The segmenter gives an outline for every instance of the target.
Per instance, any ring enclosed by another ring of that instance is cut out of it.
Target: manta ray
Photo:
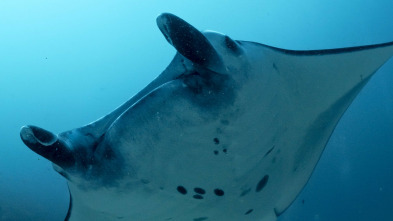
[[[109,114],[85,126],[56,134],[35,126],[23,126],[20,133],[21,139],[30,149],[52,162],[55,170],[67,180],[70,196],[70,205],[66,220],[194,221],[224,220],[229,221],[274,221],[292,203],[309,179],[337,123],[350,104],[373,75],[393,54],[393,42],[366,46],[321,50],[287,50],[253,42],[234,40],[224,34],[208,31],[202,32],[175,15],[164,12],[157,19],[157,24],[166,39],[177,51],[171,63],[161,74],[136,95]]]

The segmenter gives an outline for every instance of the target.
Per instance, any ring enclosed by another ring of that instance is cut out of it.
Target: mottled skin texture
[[[56,170],[67,179],[72,199],[72,205],[66,220],[131,220],[146,221],[169,220],[185,221],[222,220],[232,221],[245,220],[272,221],[289,206],[308,180],[337,122],[361,89],[381,65],[388,60],[393,53],[393,43],[351,48],[309,51],[290,51],[250,42],[232,40],[227,36],[213,32],[201,32],[174,15],[164,14],[157,18],[157,24],[167,40],[175,47],[178,52],[168,68],[143,90],[110,114],[86,126],[55,135],[36,126],[24,126],[21,131],[21,138],[32,150],[52,161]]]

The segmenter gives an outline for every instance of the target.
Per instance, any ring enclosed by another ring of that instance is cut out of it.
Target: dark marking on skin
[[[248,194],[251,190],[251,188],[249,188],[243,191],[242,192],[240,195],[240,197],[242,197]]]
[[[164,187],[160,186],[159,188],[160,190],[164,190]]]
[[[268,150],[264,156],[265,157],[271,153],[275,147],[275,145],[273,145],[273,147]]]
[[[249,213],[253,212],[253,209],[248,210],[245,214],[246,215],[251,214]]]
[[[216,145],[218,145],[220,142],[218,138],[214,138],[213,140]]]
[[[218,150],[214,150],[214,154],[217,155],[219,154],[219,151]]]
[[[197,187],[193,189],[195,190],[194,191],[199,194],[203,194],[202,195],[206,193],[206,191],[204,189]]]
[[[203,221],[208,219],[208,217],[201,217],[197,218],[194,218],[193,221]]]
[[[223,150],[224,153],[227,153],[227,149],[225,147]]]
[[[119,220],[125,218],[120,216],[116,218],[119,219]]]
[[[220,189],[218,189],[218,188],[214,190],[215,195],[219,196],[223,196],[224,195],[224,191]]]
[[[265,175],[258,183],[256,187],[256,192],[260,192],[266,185],[268,182],[269,176],[267,175]]]
[[[187,192],[186,188],[182,186],[178,186],[177,189],[178,192],[184,195],[188,193]]]
[[[203,199],[203,196],[198,194],[196,194],[192,196],[194,197],[192,198],[199,199]]]
[[[273,63],[273,67],[278,73],[278,69],[275,63]]]
[[[302,204],[306,203],[305,202],[304,198],[302,201]]]

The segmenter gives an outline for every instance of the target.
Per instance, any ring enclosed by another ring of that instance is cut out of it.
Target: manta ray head
[[[57,135],[36,126],[23,126],[20,134],[24,143],[35,152],[51,161],[55,164],[55,169],[68,179],[74,174],[82,174],[87,179],[97,180],[98,176],[116,176],[121,175],[123,164],[122,156],[115,147],[108,146],[105,142],[105,134],[119,116],[139,102],[143,102],[143,98],[169,82],[179,80],[193,93],[192,97],[204,107],[214,106],[216,108],[221,105],[228,106],[233,99],[235,87],[234,77],[229,74],[239,72],[238,70],[246,65],[241,45],[227,36],[216,32],[201,32],[180,18],[168,13],[163,13],[156,19],[159,28],[169,43],[176,48],[177,54],[167,69],[142,91],[112,113],[86,126],[61,133]]]
[[[233,103],[236,91],[239,86],[236,81],[244,76],[238,75],[231,75],[231,73],[238,73],[240,68],[246,67],[243,50],[241,45],[227,36],[214,32],[201,32],[183,20],[171,14],[165,13],[156,18],[158,26],[168,42],[175,47],[177,53],[168,68],[144,89],[111,113],[88,125],[61,133],[57,135],[39,127],[30,125],[22,127],[20,134],[22,140],[31,150],[53,162],[54,169],[67,179],[73,199],[80,198],[85,202],[90,200],[85,196],[90,194],[111,195],[107,192],[129,192],[124,196],[129,196],[131,192],[153,192],[165,188],[163,184],[153,187],[158,184],[147,185],[151,182],[147,170],[153,170],[150,174],[161,174],[166,179],[165,173],[159,171],[160,165],[154,165],[155,162],[164,163],[145,156],[153,151],[158,152],[152,145],[159,139],[150,128],[156,123],[157,129],[163,126],[160,121],[148,120],[142,118],[157,117],[165,112],[172,111],[171,115],[176,116],[178,110],[189,112],[204,121],[215,119],[222,109],[230,107]],[[157,109],[160,103],[170,103],[177,106],[172,110]],[[89,203],[101,211],[109,211],[107,206],[101,205],[97,201]],[[124,214],[124,211],[115,210],[117,214]],[[144,200],[134,200],[141,205]],[[184,121],[184,125],[196,123]],[[159,154],[151,155],[160,158]],[[169,128],[170,122],[166,122]]]

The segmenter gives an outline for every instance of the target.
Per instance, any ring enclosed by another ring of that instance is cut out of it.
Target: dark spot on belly
[[[256,192],[260,192],[266,185],[268,182],[269,176],[267,175],[265,175],[258,183],[256,187]]]
[[[217,155],[219,154],[219,151],[218,150],[214,150],[214,154]]]
[[[186,188],[182,186],[178,186],[177,189],[178,192],[184,195],[188,193],[187,192]]]
[[[194,191],[199,194],[203,194],[202,195],[206,193],[206,191],[204,189],[197,187],[193,189],[195,190]]]
[[[218,189],[218,188],[214,190],[214,193],[218,196],[223,196],[224,195],[224,191],[220,189]]]
[[[273,67],[278,73],[278,69],[275,63],[273,63]]]
[[[198,199],[203,199],[203,196],[198,194],[194,195],[193,194],[193,198]]]
[[[251,190],[251,188],[249,188],[243,191],[242,192],[240,195],[240,197],[242,197],[248,194]]]
[[[275,147],[275,145],[273,145],[273,147],[268,150],[264,156],[265,157],[271,153]]]
[[[253,212],[253,209],[248,210],[245,214],[246,215],[251,214],[249,213]]]
[[[213,140],[216,145],[218,145],[220,142],[218,138],[214,138]]]

